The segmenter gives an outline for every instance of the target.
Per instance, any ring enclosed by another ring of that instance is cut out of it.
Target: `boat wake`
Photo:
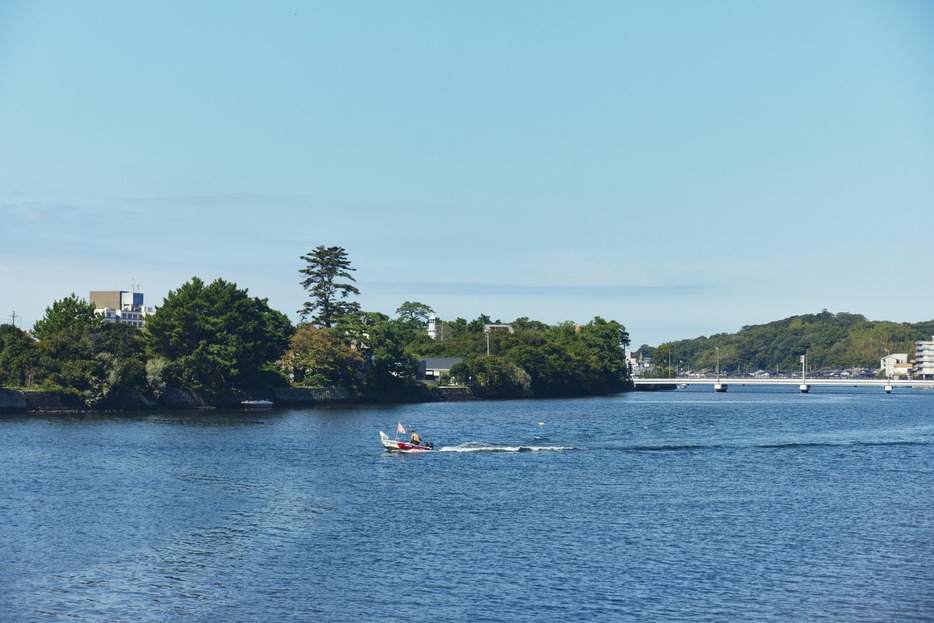
[[[591,445],[584,447],[576,446],[536,445],[499,445],[481,441],[464,443],[456,446],[446,446],[434,449],[438,452],[468,453],[485,452],[513,453],[520,452],[546,452],[580,450],[616,451],[631,453],[689,453],[744,449],[782,450],[831,447],[905,445],[931,445],[931,441],[895,440],[879,440],[863,441],[842,440],[838,441],[797,441],[770,443],[755,443],[687,444]]]
[[[469,442],[456,446],[447,446],[437,449],[441,452],[459,452],[463,453],[470,452],[528,452],[551,451],[562,451],[573,450],[577,448],[566,446],[543,446],[527,445],[511,446],[491,444],[486,442]]]

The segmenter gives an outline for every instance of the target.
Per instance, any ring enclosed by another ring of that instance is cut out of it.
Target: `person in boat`
[[[413,429],[410,430],[411,439],[411,443],[417,445],[422,445],[422,442],[420,437],[417,432]]]

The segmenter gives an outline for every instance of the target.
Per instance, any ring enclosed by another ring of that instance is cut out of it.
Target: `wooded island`
[[[299,312],[302,321],[294,327],[286,315],[269,307],[267,302],[220,278],[208,283],[196,277],[170,293],[142,329],[104,321],[92,305],[74,294],[54,302],[30,332],[8,324],[0,326],[0,386],[63,392],[74,396],[91,409],[118,408],[137,398],[156,405],[169,390],[193,391],[220,404],[232,404],[267,387],[335,387],[360,400],[420,400],[426,388],[417,375],[419,360],[428,357],[462,357],[439,382],[467,387],[475,398],[503,398],[592,395],[623,391],[631,387],[626,352],[629,339],[623,324],[597,317],[583,325],[568,322],[552,326],[523,317],[510,322],[510,332],[484,331],[487,325],[503,324],[484,315],[470,322],[461,318],[443,321],[443,338],[429,337],[426,326],[433,309],[419,302],[403,302],[394,319],[382,313],[361,310],[352,297],[359,294],[344,248],[319,246],[303,257],[301,284],[310,297]]]

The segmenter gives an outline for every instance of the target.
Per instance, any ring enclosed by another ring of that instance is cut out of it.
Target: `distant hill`
[[[934,320],[910,324],[885,321],[870,321],[861,315],[842,312],[835,314],[824,310],[820,313],[795,316],[761,325],[745,326],[738,332],[663,343],[654,348],[647,345],[640,347],[636,353],[651,356],[657,368],[667,367],[670,353],[673,368],[700,370],[716,368],[718,347],[721,370],[742,373],[764,370],[768,372],[792,372],[800,370],[800,356],[807,351],[809,368],[817,370],[860,368],[878,368],[880,359],[888,353],[906,353],[913,355],[916,341],[931,338],[934,333]]]

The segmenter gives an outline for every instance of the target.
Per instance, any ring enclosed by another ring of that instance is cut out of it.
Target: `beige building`
[[[885,378],[891,378],[897,376],[907,376],[911,369],[907,353],[896,353],[888,355],[880,360],[880,370]]]
[[[89,299],[95,308],[95,313],[102,315],[107,323],[124,323],[141,329],[144,325],[146,317],[155,313],[154,307],[146,308],[143,303],[143,294],[138,292],[116,291],[91,291]]]

